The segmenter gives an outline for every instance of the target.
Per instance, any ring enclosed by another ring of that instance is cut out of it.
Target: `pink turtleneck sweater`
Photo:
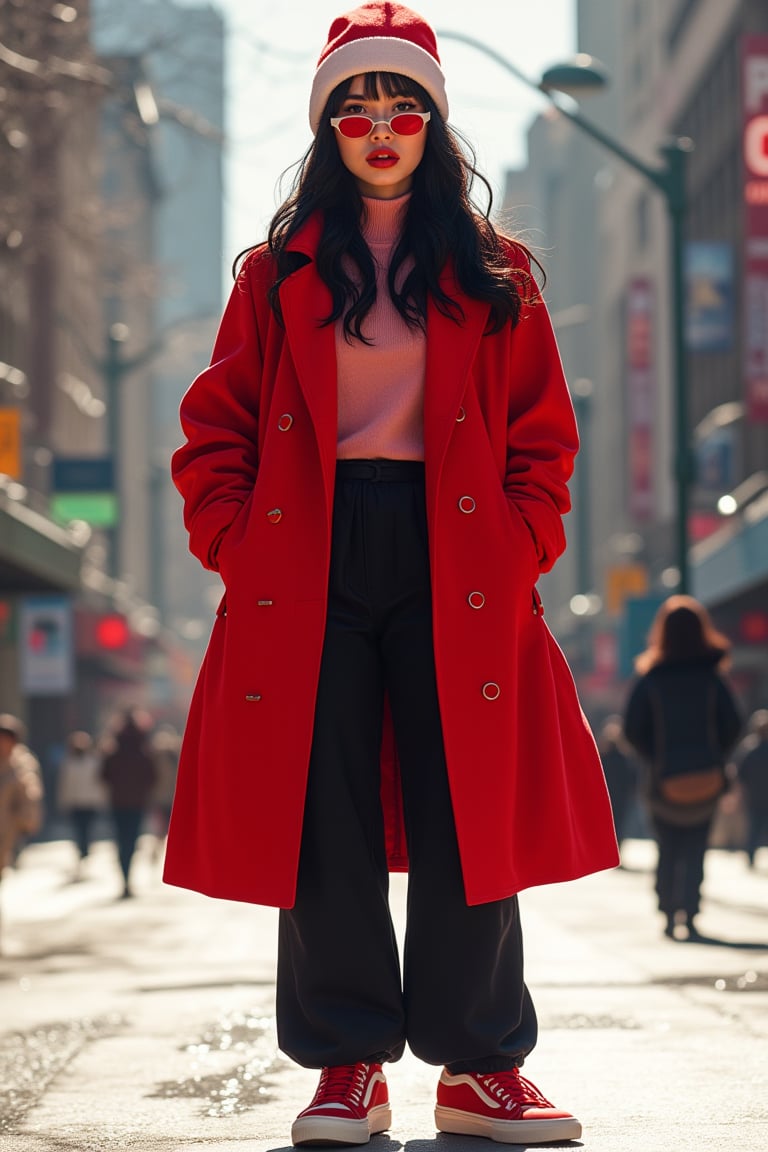
[[[338,398],[338,437],[337,458],[342,459],[379,458],[409,460],[424,460],[423,419],[426,340],[421,330],[409,328],[396,310],[388,292],[387,271],[401,228],[410,193],[396,199],[386,200],[363,197],[365,208],[362,231],[376,264],[377,298],[362,325],[362,332],[373,344],[345,340],[342,321],[336,323],[336,343]],[[400,272],[398,288],[412,266],[407,262]]]

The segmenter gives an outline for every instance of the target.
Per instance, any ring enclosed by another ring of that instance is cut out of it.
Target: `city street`
[[[214,899],[163,884],[162,836],[174,811],[167,874],[232,894],[287,901],[286,881],[300,858],[306,885],[281,973],[280,1038],[294,1055],[308,1050],[289,1036],[289,1015],[338,1009],[351,1048],[392,1049],[365,1029],[365,1006],[396,1022],[399,989],[369,877],[381,809],[392,860],[408,835],[423,870],[412,892],[406,1030],[418,1052],[457,1063],[474,1041],[436,1035],[474,1002],[475,1048],[490,1052],[520,1005],[519,939],[497,907],[457,925],[455,828],[469,901],[616,860],[609,803],[625,841],[620,868],[520,894],[526,975],[540,1027],[522,1075],[583,1124],[582,1152],[768,1152],[768,646],[768,0],[552,0],[538,4],[448,0],[334,6],[313,0],[0,0],[0,1152],[292,1152],[291,1123],[314,1097],[319,1071],[296,1066],[279,1048],[275,1013],[278,909]],[[435,1132],[437,1069],[407,1053],[387,1068],[393,1127],[373,1138],[369,1152],[494,1152],[487,1139]],[[657,911],[655,832],[674,846],[658,886],[664,907],[692,901],[676,848],[700,865],[704,825],[714,808],[701,910],[690,938]],[[393,875],[390,906],[402,948],[409,877]],[[349,1059],[321,1022],[320,1060]],[[86,842],[94,813],[98,838],[82,864],[70,837]],[[497,1086],[493,1117],[513,1097]],[[303,995],[282,998],[293,975]]]
[[[99,843],[80,880],[72,880],[74,852],[60,840],[28,847],[1,884],[3,954],[0,963],[0,1147],[5,1152],[97,1152],[284,1149],[289,1145],[290,1122],[314,1092],[316,1073],[294,1067],[276,1050],[273,1005],[277,914],[275,910],[217,902],[162,885],[152,839],[144,836],[135,866],[136,899],[123,901],[111,844]],[[525,1071],[556,1102],[575,1111],[585,1127],[581,1147],[592,1152],[679,1152],[731,1147],[741,1152],[764,1152],[768,1145],[768,848],[750,873],[741,853],[710,851],[700,928],[704,943],[677,942],[663,938],[651,891],[654,845],[637,839],[626,844],[624,869],[522,895],[529,981],[540,1016],[540,1041]],[[374,1150],[464,1152],[490,1146],[472,1138],[434,1135],[433,1112],[436,1071],[408,1056],[388,1070],[394,1128],[371,1143]],[[406,878],[393,878],[393,905],[401,923]]]

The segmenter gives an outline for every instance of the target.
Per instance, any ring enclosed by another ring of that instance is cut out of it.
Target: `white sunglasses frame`
[[[383,118],[378,120],[364,114],[348,113],[338,117],[330,117],[330,124],[346,139],[363,139],[366,135],[370,135],[374,128],[379,124],[385,124],[395,135],[416,136],[420,132],[399,134],[391,126],[393,120],[400,116],[419,116],[422,121],[422,128],[418,131],[422,131],[431,118],[431,112],[423,112],[409,111],[396,113],[388,119]],[[348,136],[341,131],[340,124],[342,120],[351,118],[358,119],[367,119],[372,123],[368,132],[358,136]]]

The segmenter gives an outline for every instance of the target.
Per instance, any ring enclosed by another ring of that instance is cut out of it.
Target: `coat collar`
[[[322,318],[330,312],[332,304],[330,293],[318,274],[314,258],[322,231],[322,214],[316,213],[300,228],[286,248],[309,256],[308,262],[287,276],[280,288],[280,298],[287,337],[301,388],[307,402],[318,440],[325,477],[334,475],[337,426],[337,398],[335,386],[336,362],[334,325],[321,325]],[[488,306],[465,295],[457,282],[453,268],[449,263],[439,278],[443,290],[461,305],[465,319],[458,324],[438,311],[432,299],[428,301],[424,432],[427,475],[436,484],[442,467],[442,463],[468,381],[470,368],[488,320]]]

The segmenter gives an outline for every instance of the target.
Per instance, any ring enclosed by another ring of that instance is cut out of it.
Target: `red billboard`
[[[628,429],[629,511],[634,519],[644,521],[652,519],[655,511],[654,468],[654,410],[656,389],[654,347],[654,294],[652,282],[644,278],[636,278],[630,282],[627,289],[626,312],[626,382]]]
[[[743,36],[742,51],[744,209],[744,392],[748,416],[751,421],[768,422],[768,36]]]

